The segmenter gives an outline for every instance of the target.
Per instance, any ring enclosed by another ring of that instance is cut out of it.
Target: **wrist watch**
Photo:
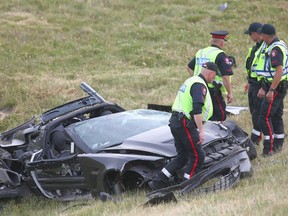
[[[269,90],[270,92],[271,90],[274,94],[276,91],[276,90],[270,87]]]

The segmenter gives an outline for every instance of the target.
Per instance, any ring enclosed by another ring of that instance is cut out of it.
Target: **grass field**
[[[238,66],[234,71],[232,82],[234,99],[232,106],[247,106],[247,96],[244,91],[245,82],[244,61],[248,48],[254,44],[244,32],[252,22],[272,23],[276,28],[278,37],[287,42],[288,1],[282,0],[242,1],[228,0],[228,9],[219,12],[218,7],[223,2],[219,0],[198,1],[194,0],[52,0],[1,0],[0,6],[0,132],[10,128],[48,109],[84,95],[79,86],[83,81],[88,83],[109,101],[115,102],[127,109],[146,108],[148,103],[171,105],[179,87],[188,76],[186,65],[199,49],[209,45],[211,31],[225,29],[229,31],[229,41],[224,49],[228,54],[236,57]],[[98,200],[72,202],[64,203],[33,197],[22,199],[0,201],[1,215],[146,215],[254,215],[288,215],[288,170],[288,150],[286,142],[282,152],[269,158],[260,157],[253,161],[254,175],[251,179],[243,180],[235,189],[196,197],[179,198],[179,202],[147,208],[141,206],[145,201],[145,192],[126,194],[117,202],[102,202]],[[237,116],[230,117],[247,131],[251,132],[251,121],[249,112],[244,112]],[[283,119],[287,125],[287,111]],[[287,98],[284,104],[287,108]],[[260,145],[257,150],[261,153]]]

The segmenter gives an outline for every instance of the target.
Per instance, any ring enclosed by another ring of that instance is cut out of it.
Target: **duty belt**
[[[248,77],[250,78],[247,78],[249,84],[260,84],[260,82],[256,80],[258,79],[256,78]]]
[[[197,126],[193,118],[191,118],[191,120],[187,118],[187,116],[182,112],[172,111],[172,116],[177,117],[178,120],[181,120],[186,119],[187,121],[187,126],[185,127],[192,128],[197,128]]]
[[[286,80],[281,80],[276,89],[276,91],[282,92],[286,92],[286,91],[288,87],[288,81]],[[268,91],[268,90],[270,87],[272,83],[269,82],[264,79],[262,79],[261,82],[261,87],[267,91]]]
[[[184,113],[182,112],[172,111],[172,116],[174,116],[178,118],[180,121],[180,119],[184,119],[184,118],[188,119]]]

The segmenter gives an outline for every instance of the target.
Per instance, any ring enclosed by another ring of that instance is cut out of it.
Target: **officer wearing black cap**
[[[161,170],[153,180],[148,183],[151,189],[154,190],[169,186],[169,180],[175,173],[186,165],[184,176],[183,175],[184,180],[190,179],[193,175],[201,170],[205,159],[205,153],[202,147],[204,136],[203,122],[205,122],[209,119],[213,112],[212,100],[206,83],[211,83],[219,72],[218,66],[215,63],[207,62],[202,65],[200,74],[196,76],[191,77],[185,81],[181,87],[180,87],[172,107],[172,115],[169,122],[170,129],[174,139],[174,144],[177,152],[177,156]]]
[[[264,136],[263,149],[263,156],[267,156],[273,153],[281,151],[284,141],[285,136],[284,132],[283,115],[283,100],[286,95],[288,75],[287,66],[288,68],[287,61],[288,52],[286,44],[276,36],[276,30],[274,26],[270,24],[264,24],[260,30],[258,31],[262,36],[263,41],[267,44],[265,51],[261,53],[260,59],[256,68],[257,76],[258,80],[261,80],[261,87],[257,96],[264,99],[261,106],[258,124],[261,126],[261,129]]]
[[[188,71],[191,76],[200,74],[201,65],[207,61],[214,62],[218,66],[221,76],[216,76],[215,81],[212,83],[208,84],[210,94],[212,95],[213,108],[214,112],[210,120],[215,121],[224,121],[226,118],[226,105],[225,101],[223,97],[223,93],[227,95],[227,103],[231,103],[233,99],[232,93],[231,82],[230,76],[234,74],[231,67],[231,63],[228,56],[226,54],[222,49],[225,45],[227,38],[228,32],[224,30],[216,31],[210,33],[212,37],[211,41],[211,45],[205,48],[198,51],[195,56],[188,64]]]
[[[252,41],[256,43],[253,47],[249,48],[248,55],[246,56],[246,60],[245,67],[247,75],[247,83],[245,87],[246,92],[248,92],[248,99],[250,112],[252,117],[252,121],[253,127],[251,134],[251,138],[252,142],[258,145],[261,139],[260,125],[259,127],[258,122],[262,98],[257,97],[258,92],[261,86],[260,82],[258,82],[257,78],[257,74],[253,66],[257,65],[261,52],[266,48],[266,44],[262,39],[262,35],[257,32],[262,27],[262,23],[255,22],[250,24],[249,28],[243,34],[249,34]]]

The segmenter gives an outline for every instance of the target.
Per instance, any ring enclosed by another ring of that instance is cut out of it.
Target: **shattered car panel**
[[[172,159],[176,156],[173,137],[168,126],[170,113],[149,109],[127,110],[114,103],[108,102],[86,83],[82,83],[81,87],[89,96],[72,101],[42,113],[38,118],[35,117],[17,127],[0,134],[0,198],[10,198],[21,197],[33,194],[59,200],[74,200],[98,197],[101,192],[112,194],[119,194],[127,190],[147,187],[147,183]],[[255,148],[248,136],[235,122],[227,121],[222,124],[215,122],[208,122],[205,126],[205,136],[203,147],[206,154],[204,170],[191,181],[189,185],[175,187],[184,191],[191,191],[216,175],[228,176],[234,172],[239,171],[239,178],[253,175],[250,161],[257,156]],[[180,169],[174,179],[180,178],[183,173]],[[171,178],[171,185],[175,183]]]

